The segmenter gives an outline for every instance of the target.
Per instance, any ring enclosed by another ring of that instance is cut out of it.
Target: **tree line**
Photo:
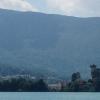
[[[96,68],[98,67],[94,64],[92,65],[90,65],[91,71],[91,78],[87,80],[83,80],[81,77],[81,73],[77,72],[72,74],[71,79],[71,81],[65,83],[61,82],[59,83],[61,83],[60,90],[53,88],[55,89],[51,89],[48,85],[43,79],[33,80],[32,78],[18,77],[11,77],[7,78],[7,77],[4,78],[0,77],[0,91],[3,92],[51,92],[55,91],[60,92],[100,92],[100,68]]]
[[[45,83],[43,79],[40,79],[36,81],[31,80],[33,79],[28,79],[22,78],[18,77],[20,78],[16,78],[4,79],[0,80],[0,91],[4,92],[8,92],[6,91],[11,92],[47,92],[48,91],[48,87],[46,83]]]

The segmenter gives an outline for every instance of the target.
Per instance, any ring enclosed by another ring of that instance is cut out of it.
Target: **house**
[[[49,84],[48,85],[49,90],[54,91],[60,91],[62,87],[62,85],[59,81],[59,83]]]

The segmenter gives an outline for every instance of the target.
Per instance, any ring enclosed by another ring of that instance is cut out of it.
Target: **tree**
[[[44,92],[48,91],[48,87],[46,83],[45,83],[43,79],[40,79],[39,81],[34,84],[34,89],[35,91]]]

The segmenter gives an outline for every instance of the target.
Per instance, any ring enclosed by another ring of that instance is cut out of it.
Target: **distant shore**
[[[79,72],[73,73],[71,77],[71,81],[63,80],[56,81],[55,79],[55,82],[48,80],[47,80],[43,78],[38,79],[34,77],[26,75],[11,76],[7,77],[9,76],[0,76],[0,91],[3,92],[100,92],[100,69],[94,64],[92,65],[90,65],[91,71],[91,77],[93,77],[87,80],[84,80],[81,78],[81,74]]]

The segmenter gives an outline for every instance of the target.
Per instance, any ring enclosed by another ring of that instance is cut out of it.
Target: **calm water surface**
[[[100,93],[16,93],[18,92],[14,93],[2,93],[1,91],[0,96],[0,100],[100,100]]]

